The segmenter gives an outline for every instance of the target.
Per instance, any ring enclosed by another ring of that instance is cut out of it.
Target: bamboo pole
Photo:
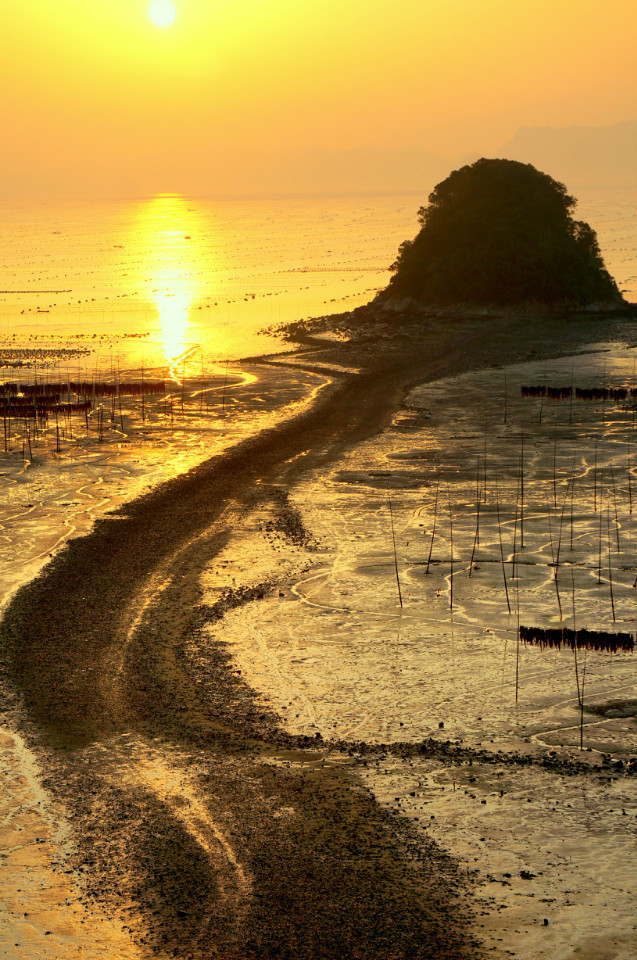
[[[522,432],[521,441],[520,470],[520,549],[524,550],[524,435]]]
[[[602,581],[601,579],[602,559],[602,520],[603,512],[600,504],[599,521],[598,555],[598,585],[601,585]]]
[[[619,524],[616,489],[613,467],[610,465],[611,480],[613,495],[616,534],[617,550],[618,554],[620,551]]]
[[[476,550],[479,543],[480,515],[481,500],[479,479],[480,463],[480,458],[478,458],[476,477],[476,527],[472,551],[469,569],[469,577],[472,576],[473,567]]]
[[[502,536],[500,517],[498,489],[496,484],[496,509],[498,528],[500,549],[502,569],[505,592],[509,615],[511,611],[506,573]]]
[[[573,647],[574,657],[578,704],[582,703],[581,702],[579,675],[577,653],[577,641],[576,620],[575,597],[574,574],[574,569],[572,563],[571,566],[572,598],[573,631],[575,635],[575,642]]]
[[[575,475],[573,475],[571,485],[570,508],[570,546],[571,554],[573,551],[573,540],[574,518],[574,497],[575,479]]]
[[[561,600],[559,592],[558,575],[555,552],[553,545],[553,538],[550,511],[550,503],[547,501],[547,516],[549,532],[550,547],[554,572],[554,576],[553,579],[555,584],[556,596],[559,611],[560,621],[562,620],[562,611]]]
[[[402,610],[403,604],[397,558],[397,554],[395,534],[391,497],[388,492],[388,500],[389,508],[392,539],[395,573],[398,591],[399,602]]]
[[[518,508],[518,500],[516,495],[515,513],[512,554],[511,563],[511,579],[514,580],[516,576],[516,565],[517,543]]]
[[[454,566],[453,541],[453,520],[451,500],[449,487],[448,486],[450,533],[450,609],[453,616],[453,588]]]
[[[519,667],[520,645],[520,613],[519,590],[519,577],[516,581],[516,612],[517,628],[516,632],[517,636],[516,651],[516,669],[515,692],[515,702],[517,707],[519,695]]]
[[[222,415],[225,419],[225,411],[226,393],[228,374],[228,365],[229,361],[227,359],[226,361],[224,379],[222,394]]]
[[[587,648],[584,649],[584,661],[582,679],[580,703],[580,750],[583,750],[583,740],[584,718],[584,692],[586,675],[587,661]]]
[[[607,511],[607,521],[608,543],[608,558],[609,580],[609,590],[611,603],[613,623],[616,619],[613,591],[612,577],[611,554],[611,545],[610,522],[610,509],[608,506]]]
[[[438,507],[439,498],[440,478],[438,473],[436,490],[433,525],[429,552],[425,574],[429,574],[436,528]]]
[[[486,451],[486,445],[485,448],[482,475],[481,488],[481,492],[480,497],[482,502],[486,505],[486,486],[487,482]]]

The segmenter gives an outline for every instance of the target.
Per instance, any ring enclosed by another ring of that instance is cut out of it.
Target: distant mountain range
[[[148,164],[113,164],[111,157],[88,158],[79,155],[76,164],[33,156],[26,164],[9,153],[0,158],[0,196],[105,196],[110,197],[143,196],[169,191],[201,196],[310,195],[327,196],[384,193],[417,193],[424,201],[435,185],[452,171],[479,158],[479,153],[448,157],[436,156],[422,148],[360,147],[336,152],[318,148],[281,152],[227,144],[213,140],[199,144],[167,143],[165,150],[149,159]],[[634,188],[637,192],[637,122],[601,127],[523,127],[492,156],[529,162],[567,185],[573,192],[603,187]]]
[[[417,192],[426,194],[454,169],[478,159],[479,153],[442,159],[422,149],[386,149],[374,147],[361,147],[345,151],[335,152],[316,150],[296,151],[288,154],[246,155],[243,159],[244,166],[235,165],[235,173],[242,181],[251,183],[255,190],[263,192],[337,194],[388,192]],[[566,184],[569,189],[617,187],[637,187],[637,123],[629,122],[605,127],[521,127],[511,140],[495,152],[493,156],[528,162]]]
[[[637,187],[637,122],[629,122],[605,127],[521,127],[512,139],[497,152],[496,156],[530,163],[569,186],[602,187]]]

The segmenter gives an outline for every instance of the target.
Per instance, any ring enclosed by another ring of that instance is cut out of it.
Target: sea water
[[[251,199],[216,201],[168,195],[133,201],[6,203],[0,204],[0,350],[5,357],[42,363],[62,348],[72,372],[109,368],[117,358],[125,366],[155,368],[188,358],[199,366],[282,349],[280,340],[261,332],[278,324],[353,308],[370,300],[387,282],[400,243],[418,232],[417,209],[426,200],[424,195],[289,199]],[[608,268],[630,300],[637,298],[635,210],[631,195],[599,191],[584,196],[575,214],[596,228]],[[31,356],[16,352],[30,349]]]

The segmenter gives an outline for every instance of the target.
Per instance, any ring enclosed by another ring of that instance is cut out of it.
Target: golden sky
[[[251,193],[248,171],[253,153],[326,149],[334,152],[359,147],[420,148],[445,157],[495,150],[522,126],[608,125],[636,118],[634,42],[637,35],[637,4],[632,0],[351,0],[174,0],[178,16],[172,28],[160,29],[148,17],[149,0],[22,0],[4,5],[0,18],[0,195],[23,192],[148,193],[165,190],[223,193],[225,188]]]

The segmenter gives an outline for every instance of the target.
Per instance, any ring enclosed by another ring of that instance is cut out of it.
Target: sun
[[[153,0],[149,7],[149,17],[156,26],[164,28],[169,27],[173,24],[176,18],[176,10],[174,4],[168,0]]]

